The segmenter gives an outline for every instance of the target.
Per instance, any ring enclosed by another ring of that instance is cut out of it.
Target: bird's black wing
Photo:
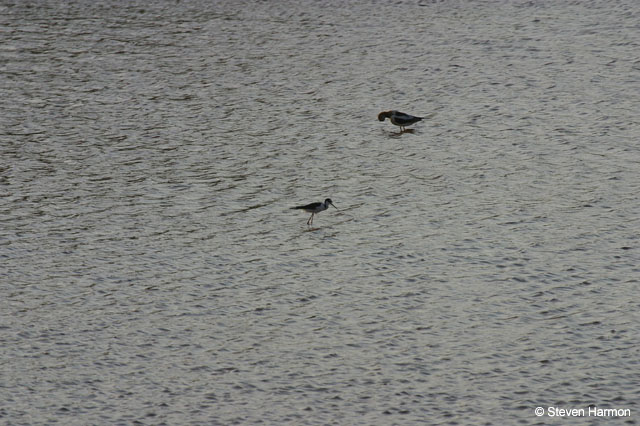
[[[300,206],[292,207],[292,209],[314,210],[315,210],[323,203],[319,202],[315,202],[306,205]]]
[[[413,116],[405,113],[397,112],[394,117],[396,122],[398,122],[400,125],[411,124],[416,122],[422,120],[422,117]]]

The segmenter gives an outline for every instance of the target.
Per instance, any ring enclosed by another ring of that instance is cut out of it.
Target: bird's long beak
[[[332,203],[330,203],[332,206],[338,210],[340,210]]]

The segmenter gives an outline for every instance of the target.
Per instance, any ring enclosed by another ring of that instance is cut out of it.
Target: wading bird
[[[393,125],[400,126],[401,132],[405,130],[405,126],[411,125],[423,119],[423,117],[414,116],[401,112],[394,110],[381,112],[378,116],[378,120],[383,121],[388,117]]]
[[[311,225],[313,222],[313,218],[315,214],[328,209],[329,205],[330,205],[339,210],[333,203],[331,199],[327,198],[324,202],[316,202],[301,206],[292,207],[291,209],[300,209],[312,214],[307,223],[307,225]]]

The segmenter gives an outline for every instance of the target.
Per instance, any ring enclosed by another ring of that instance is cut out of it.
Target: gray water
[[[640,177],[640,3],[634,1],[274,1],[0,1],[0,424],[301,424],[636,424],[640,418]],[[389,108],[428,117],[405,133],[376,115]],[[590,407],[630,410],[627,416],[550,417],[550,408],[585,409]],[[305,225],[309,215],[289,207],[331,197],[337,207],[316,215],[312,226]]]

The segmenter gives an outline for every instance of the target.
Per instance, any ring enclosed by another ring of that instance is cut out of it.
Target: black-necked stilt
[[[330,205],[339,210],[333,203],[331,199],[327,198],[324,202],[316,202],[301,206],[292,207],[291,209],[300,209],[312,214],[307,223],[308,225],[312,224],[314,215],[318,213],[327,209]]]
[[[378,115],[378,121],[383,121],[388,117],[393,125],[400,126],[401,132],[405,130],[405,126],[411,125],[423,119],[423,117],[414,116],[394,110],[390,111],[386,111],[382,112]]]

